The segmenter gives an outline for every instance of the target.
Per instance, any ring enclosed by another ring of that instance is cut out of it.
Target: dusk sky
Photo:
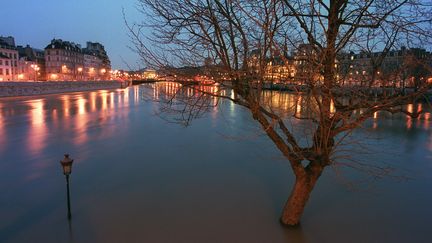
[[[113,69],[127,69],[125,62],[129,64],[134,69],[139,67],[138,56],[126,47],[130,44],[122,14],[122,9],[124,7],[128,20],[133,21],[142,19],[143,17],[135,8],[136,0],[26,0],[14,0],[12,1],[2,1],[0,12],[3,22],[0,32],[0,36],[13,36],[17,45],[24,45],[28,44],[33,47],[42,49],[46,47],[54,37],[80,44],[84,47],[87,41],[99,42],[103,44],[111,60]]]

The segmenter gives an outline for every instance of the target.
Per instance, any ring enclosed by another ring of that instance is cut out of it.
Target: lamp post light
[[[70,199],[69,181],[69,177],[71,173],[73,160],[69,158],[69,154],[65,154],[63,160],[60,161],[61,164],[63,169],[63,172],[66,178],[67,192],[67,198],[68,214],[67,214],[69,221],[71,218]]]
[[[83,80],[82,71],[83,73],[83,68],[82,67],[78,67],[77,72],[78,70],[80,80],[82,81]]]
[[[34,81],[37,81],[37,73],[40,69],[38,65],[36,64],[32,64],[29,66],[33,69],[34,77]]]
[[[107,71],[106,70],[105,68],[102,68],[100,71],[102,79],[105,79],[105,75]]]
[[[38,79],[38,77],[40,73],[39,74],[40,67],[37,65],[36,64],[35,71],[35,81],[39,80]]]

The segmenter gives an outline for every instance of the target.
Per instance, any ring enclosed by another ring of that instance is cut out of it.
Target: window
[[[0,68],[0,75],[3,75],[3,70],[4,69]]]
[[[15,52],[14,57],[16,60],[17,58],[17,54]]]
[[[59,55],[59,51],[57,49],[56,51],[56,55]]]
[[[5,62],[6,67],[7,66],[9,66],[9,61],[7,59]]]
[[[9,69],[5,69],[5,74],[8,75],[9,75]]]
[[[3,60],[0,60],[0,65],[3,65]]]

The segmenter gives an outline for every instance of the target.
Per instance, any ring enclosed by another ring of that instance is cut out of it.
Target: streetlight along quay
[[[60,161],[61,164],[63,169],[63,172],[66,178],[67,190],[67,198],[68,214],[67,214],[69,221],[71,218],[70,199],[69,181],[69,177],[71,173],[73,160],[69,158],[69,154],[65,154],[63,160]]]

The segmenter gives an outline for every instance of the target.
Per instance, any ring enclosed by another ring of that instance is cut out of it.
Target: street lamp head
[[[69,158],[69,154],[65,154],[63,160],[60,161],[61,164],[63,169],[64,175],[70,175],[71,173],[72,165],[73,161],[74,160]]]

